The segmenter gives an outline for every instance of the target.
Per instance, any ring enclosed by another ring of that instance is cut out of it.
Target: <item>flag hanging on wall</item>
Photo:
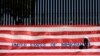
[[[70,56],[75,55],[95,55],[99,56],[100,54],[100,26],[71,26],[63,25],[61,26],[27,26],[29,27],[23,26],[6,26],[0,27],[0,56],[29,56],[40,55],[40,56],[47,55],[45,56],[50,55],[72,55]],[[86,40],[86,44],[85,42]]]

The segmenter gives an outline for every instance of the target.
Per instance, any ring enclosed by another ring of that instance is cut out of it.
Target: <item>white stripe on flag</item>
[[[25,31],[38,32],[52,32],[65,31],[95,31],[100,30],[100,27],[69,27],[65,26],[67,27],[63,26],[61,27],[0,27],[0,30],[5,30],[18,31]]]
[[[90,42],[90,46],[100,46],[100,42]],[[0,42],[0,45],[12,46],[12,44],[14,44],[14,43],[6,43],[6,42]],[[19,44],[26,44],[27,46],[30,46],[30,44],[32,44],[32,43],[19,43]],[[61,46],[61,43],[56,43],[56,46]],[[51,43],[46,43],[46,46],[50,46],[51,45]],[[15,43],[16,44],[16,43]],[[18,43],[17,43],[18,44]]]
[[[26,53],[35,52],[33,53],[38,52],[42,52],[40,53],[46,52],[44,53],[56,52],[56,53],[59,52],[92,52],[90,53],[95,52],[100,52],[100,49],[32,49],[34,50],[30,49],[32,50],[27,49],[19,50],[21,49],[17,50],[0,50],[0,53]]]
[[[89,37],[100,37],[100,34],[92,34],[80,35],[60,35],[48,36],[50,35],[46,36],[35,36],[23,35],[17,35],[5,34],[0,34],[0,38],[6,38],[13,39],[17,39],[30,40],[36,40],[41,39],[52,38],[50,39],[59,38],[65,38],[70,39],[81,38],[85,38],[86,36]]]

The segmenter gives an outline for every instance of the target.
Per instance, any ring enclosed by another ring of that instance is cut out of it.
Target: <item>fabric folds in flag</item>
[[[70,26],[66,25],[62,25],[60,26],[4,26],[0,27],[0,56],[26,56],[41,55],[41,56],[46,55],[73,55],[71,56],[76,55],[95,55],[99,56],[100,54],[100,26],[82,26],[84,25],[80,26],[76,25]],[[85,38],[88,39],[88,48],[84,48],[85,44],[84,45],[84,40]],[[82,44],[83,48],[81,50],[80,47]]]

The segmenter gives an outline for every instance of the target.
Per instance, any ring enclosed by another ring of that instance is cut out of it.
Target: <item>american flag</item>
[[[92,55],[90,56],[94,55],[99,56],[100,54],[100,26],[88,26],[83,25],[79,26],[75,25],[71,26],[65,25],[57,26],[53,26],[53,25],[51,26],[4,26],[0,27],[0,56],[28,56],[41,55],[39,56],[47,55],[45,56],[50,55],[72,55],[70,56],[78,55],[76,56],[83,55]],[[80,45],[84,45],[83,42],[84,42],[84,38],[87,38],[89,40],[89,44],[87,49],[80,49],[79,47]]]

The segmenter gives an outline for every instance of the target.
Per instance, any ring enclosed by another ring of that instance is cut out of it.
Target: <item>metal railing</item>
[[[75,25],[73,24],[78,25],[76,24],[81,25],[81,24],[90,25],[100,25],[99,6],[100,5],[99,0],[34,0],[36,1],[31,0],[30,1],[34,1],[33,2],[27,2],[28,1],[29,1],[29,0],[25,0],[23,1],[27,1],[24,3],[25,2],[21,1],[22,4],[27,4],[26,5],[25,9],[22,7],[22,14],[21,16],[17,16],[15,21],[15,19],[14,15],[13,17],[10,10],[10,8],[7,9],[7,5],[2,5],[2,0],[0,0],[1,2],[1,7],[0,5],[1,10],[0,13],[1,13],[0,16],[0,25],[16,25],[16,21],[18,24],[27,25]],[[27,11],[27,8],[30,8],[29,13]],[[17,2],[20,0],[13,0]],[[23,12],[23,11],[24,9],[26,12],[27,13]],[[1,8],[6,8],[5,10],[4,10]],[[24,13],[26,16],[24,16],[23,17]],[[17,9],[15,10],[19,10],[21,9]],[[35,5],[34,3],[35,1]],[[10,6],[9,4],[8,8],[9,6]],[[17,6],[19,6],[18,4]],[[19,15],[18,13],[17,15]]]

